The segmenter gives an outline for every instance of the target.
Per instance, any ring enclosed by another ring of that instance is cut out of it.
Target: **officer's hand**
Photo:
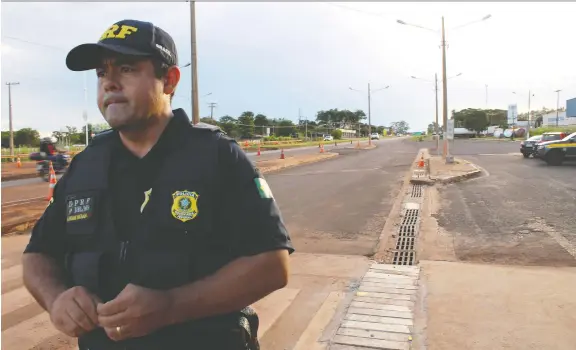
[[[170,298],[166,292],[145,288],[132,284],[128,284],[122,292],[114,299],[104,304],[99,304],[97,308],[99,324],[103,327],[110,338],[115,341],[147,335],[159,328],[168,325],[168,311],[170,307]]]
[[[55,299],[50,308],[49,312],[51,320],[56,328],[65,334],[71,337],[77,337],[94,329],[98,326],[98,317],[96,309],[96,305],[101,302],[98,297],[92,294],[83,287],[78,286],[69,289],[63,292]]]

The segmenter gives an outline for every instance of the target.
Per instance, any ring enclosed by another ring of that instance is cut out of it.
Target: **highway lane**
[[[415,159],[422,144],[406,139],[392,139],[377,142],[378,147],[371,150],[341,149],[340,156],[330,160],[314,164],[305,165],[281,172],[265,175],[276,198],[298,251],[329,254],[371,255],[400,187],[403,178]]]

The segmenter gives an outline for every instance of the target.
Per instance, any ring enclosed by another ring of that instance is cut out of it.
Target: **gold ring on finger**
[[[121,326],[117,326],[116,329],[116,330],[119,336],[120,334],[121,336]]]

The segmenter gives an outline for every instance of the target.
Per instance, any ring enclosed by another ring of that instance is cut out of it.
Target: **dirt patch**
[[[431,180],[442,182],[444,183],[457,181],[474,176],[480,175],[481,171],[477,166],[465,160],[455,158],[453,163],[447,164],[442,157],[434,156],[429,158],[428,162],[428,166]]]
[[[464,263],[421,261],[421,289],[426,291],[425,320],[417,319],[415,323],[426,322],[425,335],[427,349],[434,350],[468,349],[473,350],[514,349],[573,349],[576,342],[576,334],[574,330],[576,307],[574,300],[574,291],[576,287],[576,268],[513,267]]]
[[[21,233],[28,231],[32,227],[42,214],[49,203],[44,200],[35,200],[37,201],[26,202],[21,204],[10,206],[3,206],[2,209],[1,232],[2,236]]]
[[[36,177],[36,162],[22,162],[22,167],[20,168],[17,167],[16,163],[2,163],[2,170],[1,181],[8,181],[28,178],[32,178]]]
[[[281,159],[267,160],[257,161],[255,165],[262,173],[269,173],[292,167],[321,161],[336,157],[339,154],[335,153],[317,153],[319,154],[297,155],[299,156],[286,157],[285,159]]]
[[[454,249],[454,245],[453,236],[441,227],[439,225],[436,217],[440,208],[440,196],[436,187],[427,187],[425,191],[424,200],[422,204],[420,229],[418,237],[417,252],[418,260],[429,260],[452,261],[457,261]]]

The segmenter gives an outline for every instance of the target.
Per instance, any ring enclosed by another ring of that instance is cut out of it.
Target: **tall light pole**
[[[195,124],[199,123],[200,117],[199,118],[198,87],[198,80],[197,59],[196,36],[196,29],[195,6],[195,1],[190,1],[190,15],[191,37],[191,55],[192,77],[192,123]]]
[[[9,142],[10,152],[10,156],[12,157],[12,161],[14,161],[14,142],[13,121],[12,105],[11,92],[11,86],[21,84],[18,82],[7,82],[6,85],[8,86],[9,98],[9,128],[10,138]]]
[[[447,117],[448,113],[447,98],[447,90],[446,67],[446,41],[444,21],[444,17],[442,15],[441,30],[442,63],[443,97],[443,132],[444,136],[443,149],[443,157],[446,158],[448,151],[448,141],[446,136],[447,130]],[[438,32],[436,31],[419,25],[411,24],[401,20],[397,20],[397,23],[404,25],[412,26],[434,32]],[[474,23],[483,21],[489,19],[492,15],[485,15],[482,19],[464,24],[452,29],[461,28]]]
[[[531,120],[531,97],[534,97],[535,95],[531,93],[531,90],[529,90],[528,95],[528,124],[526,138],[527,140],[530,136]],[[514,92],[511,92],[514,94],[518,96],[518,93]],[[513,133],[514,131],[514,125],[513,127]]]
[[[369,138],[368,142],[370,146],[371,144],[371,136],[370,138],[371,132],[371,94],[378,91],[384,90],[389,88],[389,85],[383,88],[378,89],[374,90],[371,90],[370,83],[368,83],[368,88],[367,92],[368,96],[368,130]],[[351,89],[349,90],[363,92],[360,90],[354,89],[351,87],[348,88]]]
[[[435,73],[434,87],[435,95],[435,128],[436,138],[437,142],[436,149],[439,150],[439,122],[438,117],[439,119],[438,106],[438,82],[437,73]],[[412,79],[421,80],[423,81],[432,83],[432,81],[420,78],[413,76],[411,76]],[[458,73],[457,75],[450,77],[447,79],[451,79],[462,75],[462,73]]]
[[[559,94],[562,90],[561,91],[560,89],[555,91],[557,94],[557,104],[556,126],[557,128],[559,125]]]

